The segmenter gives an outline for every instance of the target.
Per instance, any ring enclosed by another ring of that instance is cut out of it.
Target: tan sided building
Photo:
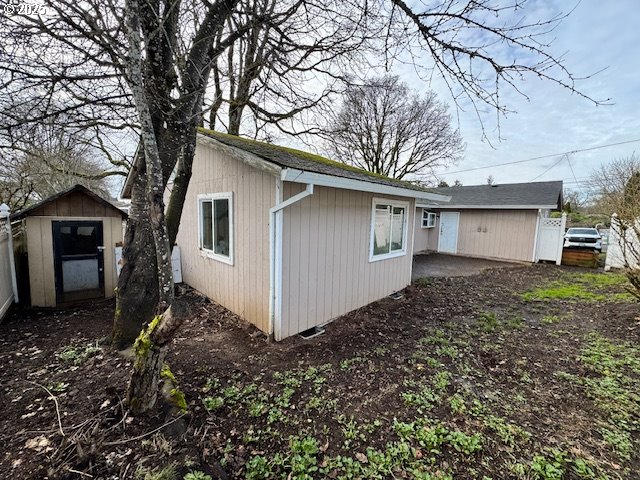
[[[509,261],[534,262],[538,260],[540,242],[541,220],[547,218],[551,211],[561,210],[563,185],[562,181],[446,187],[435,188],[433,192],[450,196],[450,202],[417,202],[413,253],[430,251],[458,255]]]
[[[279,340],[327,323],[340,316],[406,287],[411,281],[414,218],[417,200],[447,202],[448,196],[433,194],[420,187],[373,174],[305,152],[201,129],[198,136],[192,176],[188,190],[176,243],[181,249],[182,277],[186,283]]]

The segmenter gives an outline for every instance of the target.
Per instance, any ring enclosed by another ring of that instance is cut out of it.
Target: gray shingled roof
[[[419,191],[433,193],[435,189],[428,189],[408,182],[402,181],[379,175],[307,152],[277,145],[252,140],[201,128],[199,133],[212,138],[226,145],[240,149],[253,154],[267,161],[282,167],[346,178]]]
[[[471,208],[485,206],[502,207],[518,207],[539,208],[543,207],[550,208],[561,208],[563,181],[550,181],[548,182],[539,182],[487,185],[442,187],[433,189],[433,193],[451,196],[451,201],[441,205],[451,208],[459,206],[467,206]],[[439,205],[439,202],[428,202],[429,205]]]

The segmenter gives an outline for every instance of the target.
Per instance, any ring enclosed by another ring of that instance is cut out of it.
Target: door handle
[[[105,247],[103,246],[98,246],[97,248],[99,252],[103,252],[105,249]]]

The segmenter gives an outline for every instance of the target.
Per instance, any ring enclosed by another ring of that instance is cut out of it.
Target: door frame
[[[65,303],[64,282],[62,268],[62,261],[60,231],[60,226],[96,226],[96,233],[97,251],[95,255],[98,261],[98,267],[99,289],[102,293],[100,298],[104,297],[105,290],[104,273],[104,241],[103,220],[52,220],[52,225],[54,272],[54,276],[56,296],[56,304]],[[87,254],[77,259],[88,258],[92,258],[95,256]],[[90,301],[90,298],[85,299]]]
[[[438,226],[438,253],[458,254],[457,253],[459,234],[460,212],[440,212],[440,216]],[[455,239],[455,245],[453,251],[443,251],[441,248],[442,226],[442,219],[444,215],[455,217],[456,232]]]

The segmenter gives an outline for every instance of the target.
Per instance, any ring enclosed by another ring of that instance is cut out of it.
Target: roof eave
[[[451,197],[418,190],[383,184],[324,174],[299,170],[291,168],[286,168],[282,170],[281,179],[285,181],[323,186],[335,188],[367,192],[413,198],[444,202],[449,201]]]
[[[476,209],[493,210],[491,209],[500,210],[529,210],[548,209],[553,210],[559,207],[556,205],[474,205],[452,204],[443,205],[437,204],[416,204],[416,207],[420,208],[443,209]]]
[[[247,165],[270,174],[278,176],[281,174],[282,168],[278,165],[272,162],[270,162],[254,154],[240,148],[228,145],[225,144],[207,135],[198,132],[197,139],[197,143],[203,144],[211,147],[214,149],[227,154],[233,158]]]
[[[118,211],[123,218],[128,218],[128,214],[113,204],[82,185],[77,184],[69,188],[61,191],[44,199],[29,207],[15,213],[10,216],[11,221],[20,220],[28,216],[34,211],[62,197],[75,191],[81,192],[92,198],[97,202],[102,204],[114,210]]]

